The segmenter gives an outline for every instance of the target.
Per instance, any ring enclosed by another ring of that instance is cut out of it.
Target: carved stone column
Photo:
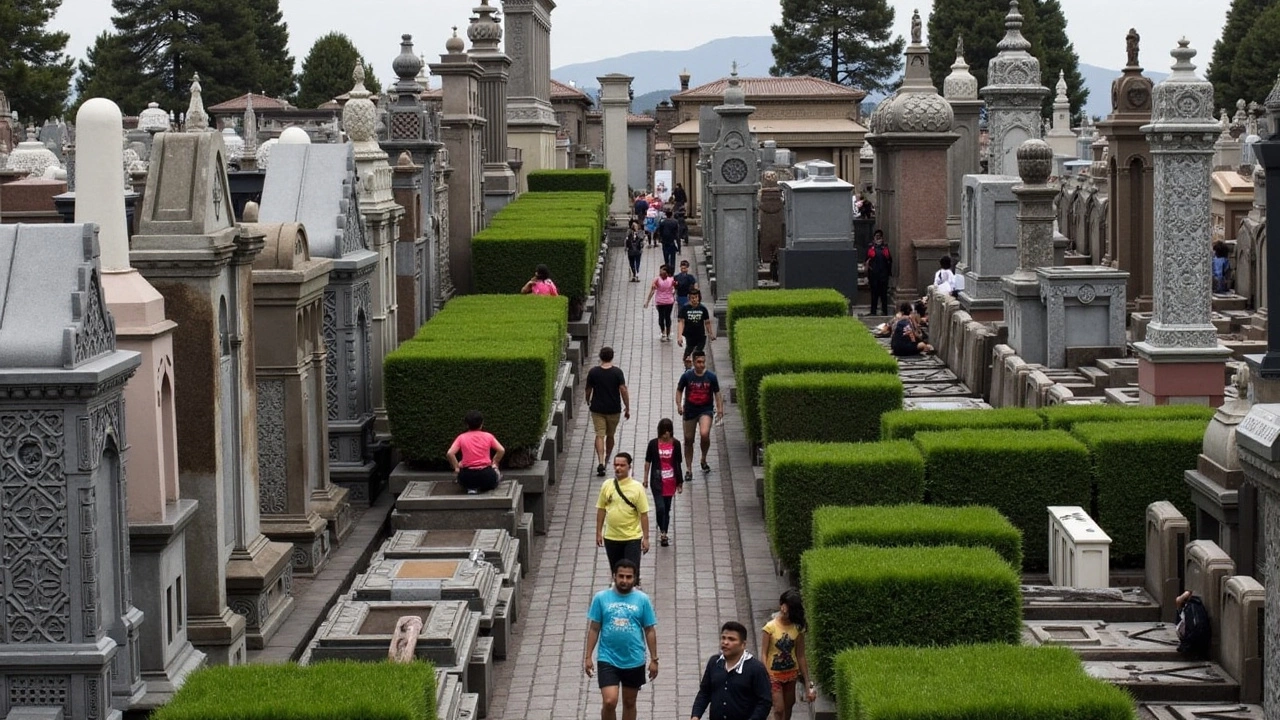
[[[527,190],[527,172],[555,168],[556,136],[559,126],[550,102],[551,80],[550,34],[551,30],[551,14],[556,6],[555,0],[503,0],[505,35],[505,50],[512,63],[512,71],[507,88],[507,110],[508,138],[511,145],[521,150],[524,162],[519,191]],[[501,122],[501,118],[490,118],[490,122]]]
[[[1018,200],[1018,266],[1015,272],[1002,279],[1005,319],[1009,327],[1009,344],[1025,362],[1044,364],[1047,358],[1046,313],[1040,295],[1040,282],[1036,274],[1036,269],[1053,265],[1053,231],[1054,215],[1053,202],[1058,192],[1056,186],[1046,183],[1052,171],[1053,149],[1042,140],[1032,139],[1024,142],[1017,152],[1018,168],[1022,182],[1011,189]]]
[[[964,175],[980,173],[980,137],[979,119],[985,104],[978,96],[977,80],[969,71],[969,67],[963,56],[963,41],[958,39],[955,62],[950,75],[945,79],[943,95],[952,108],[954,119],[952,130],[957,133],[958,138],[948,151],[948,176],[947,239],[951,241],[953,254],[958,249],[962,233],[961,222]],[[967,263],[960,263],[955,268],[956,274],[962,274],[968,270]]]
[[[517,189],[517,178],[508,162],[507,88],[512,61],[500,48],[503,27],[494,17],[495,9],[489,6],[489,0],[481,0],[481,4],[474,9],[476,16],[471,19],[467,34],[472,43],[470,57],[483,68],[479,86],[479,97],[482,115],[489,121],[485,126],[483,151],[484,165],[484,193],[486,214],[490,217],[514,199]]]
[[[1013,175],[1016,171],[1016,152],[1025,140],[1040,137],[1042,128],[1041,117],[1041,101],[1050,91],[1040,85],[1040,64],[1038,58],[1030,54],[1031,44],[1021,33],[1023,18],[1018,11],[1018,0],[1011,0],[1009,13],[1006,18],[1006,35],[997,46],[1000,52],[990,62],[988,68],[988,83],[980,92],[988,106],[988,173],[994,175]]]

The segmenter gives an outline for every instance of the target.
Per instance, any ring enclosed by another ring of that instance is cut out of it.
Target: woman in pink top
[[[521,289],[522,294],[533,294],[551,296],[558,296],[558,291],[556,286],[549,276],[549,270],[546,265],[541,264],[536,267],[534,277],[529,280]]]
[[[654,299],[658,314],[658,321],[661,334],[660,341],[669,341],[672,310],[675,304],[675,280],[670,274],[670,268],[665,264],[660,267],[659,275],[653,282],[644,303],[643,307],[647,308],[650,300]]]
[[[483,430],[483,416],[478,410],[472,410],[463,418],[469,430],[457,436],[447,451],[447,456],[459,484],[471,495],[492,490],[497,487],[500,477],[498,466],[506,450],[492,434]],[[491,457],[491,450],[495,451]]]

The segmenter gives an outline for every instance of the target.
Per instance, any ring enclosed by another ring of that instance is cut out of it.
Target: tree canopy
[[[303,61],[299,82],[297,105],[303,108],[314,108],[350,91],[354,86],[353,71],[357,62],[369,67],[350,39],[344,33],[332,32],[317,39]],[[381,87],[374,73],[366,71],[365,87],[375,94],[381,92]]]
[[[1237,69],[1236,62],[1242,43],[1265,11],[1277,5],[1277,0],[1233,0],[1228,10],[1221,37],[1215,42],[1211,60],[1206,71],[1206,78],[1213,83],[1215,90],[1215,101],[1218,107],[1234,108],[1237,99],[1262,101],[1266,94],[1254,96],[1247,91],[1248,83],[1243,83],[1236,75]],[[1254,67],[1241,67],[1248,77],[1253,75]],[[1264,48],[1250,47],[1251,54],[1256,54]],[[1274,82],[1275,67],[1273,63],[1270,71]]]
[[[935,0],[928,22],[928,40],[932,50],[930,64],[931,77],[936,85],[941,87],[954,62],[957,39],[962,37],[966,61],[981,88],[986,85],[988,64],[999,52],[997,46],[1006,33],[1005,21],[1009,8],[1008,0]],[[1066,19],[1059,0],[1021,0],[1018,10],[1023,17],[1022,34],[1032,45],[1030,52],[1041,61],[1041,84],[1051,90],[1055,88],[1060,70],[1064,73],[1073,116],[1079,114],[1088,97],[1088,90],[1079,71],[1079,58],[1066,33]],[[1055,93],[1051,92],[1044,102],[1044,114],[1050,114]]]
[[[1280,31],[1280,4],[1274,4],[1260,14],[1236,48],[1227,91],[1247,101],[1263,102],[1277,81],[1277,73],[1280,69],[1280,47],[1274,41]],[[1222,103],[1221,107],[1234,107],[1234,101]]]
[[[774,75],[806,75],[822,78],[834,83],[861,88],[869,92],[890,90],[900,68],[905,42],[901,36],[894,37],[891,31],[896,11],[884,0],[782,0],[782,18],[780,24],[772,26],[774,65],[769,72]]]
[[[69,36],[66,32],[48,32],[46,26],[61,4],[61,0],[24,0],[20,2],[10,1],[0,3],[0,85],[6,94],[12,110],[18,112],[23,119],[38,121],[61,116],[65,108],[74,68],[74,61],[64,53]]]

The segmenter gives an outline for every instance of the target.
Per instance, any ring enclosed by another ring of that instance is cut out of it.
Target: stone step
[[[1024,621],[1055,621],[1088,619],[1115,623],[1124,622],[1158,622],[1160,618],[1160,607],[1144,589],[1139,587],[1125,587],[1090,589],[1081,589],[1042,585],[1022,585]]]
[[[1056,620],[1052,621],[1028,621],[1024,623],[1023,643],[1029,645],[1057,645],[1069,647],[1085,660],[1179,661],[1185,659],[1176,649],[1179,643],[1174,625],[1161,622],[1110,622],[1091,620]]]
[[[1191,661],[1130,661],[1086,660],[1083,664],[1087,675],[1109,682],[1126,690],[1139,702],[1233,702],[1239,699],[1239,684],[1214,663]]]

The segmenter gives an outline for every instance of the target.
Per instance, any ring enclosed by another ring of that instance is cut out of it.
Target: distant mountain
[[[685,69],[691,74],[691,86],[695,87],[728,75],[733,61],[737,60],[740,74],[747,76],[767,76],[772,63],[772,36],[720,38],[686,51],[643,51],[595,61],[562,66],[552,70],[552,76],[563,83],[573,82],[591,97],[595,97],[599,76],[616,72],[628,74],[635,78],[632,85],[635,96],[632,107],[635,112],[647,112],[677,90],[679,74]],[[1079,68],[1090,94],[1084,110],[1092,117],[1104,117],[1111,111],[1110,88],[1112,80],[1120,75],[1120,71],[1081,63]],[[1148,70],[1144,73],[1156,83],[1167,77],[1167,73]],[[870,95],[866,103],[874,104],[882,100],[883,95]]]

